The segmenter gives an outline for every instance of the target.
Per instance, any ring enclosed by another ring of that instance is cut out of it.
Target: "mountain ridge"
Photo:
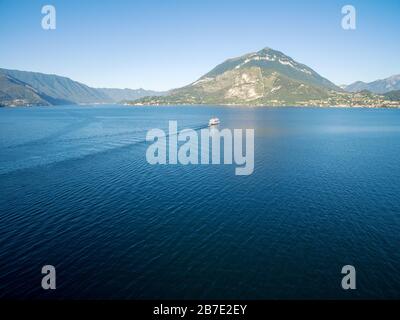
[[[116,88],[96,88],[96,89],[110,97],[113,101],[118,102],[129,100],[133,100],[148,96],[162,96],[168,93],[161,91],[148,90],[141,88],[137,89],[123,88],[124,89]]]
[[[3,105],[7,106],[8,104],[23,105],[27,104],[34,105],[49,105],[49,103],[44,99],[41,96],[35,89],[31,87],[27,84],[12,77],[4,74],[0,74],[0,106]]]
[[[137,99],[146,96],[158,95],[162,96],[165,92],[160,92],[141,89],[93,88],[64,76],[60,76],[53,74],[48,74],[37,72],[15,70],[0,68],[0,106],[30,106],[41,105],[45,106],[52,105],[79,104],[117,103],[123,100],[132,99]]]
[[[376,81],[369,82],[357,81],[351,84],[344,87],[344,90],[350,92],[357,92],[365,90],[378,94],[383,94],[387,93],[391,91],[400,90],[400,74],[396,75],[393,75],[387,78],[375,80]]]
[[[36,72],[31,72],[15,70],[0,69],[0,74],[8,75],[31,86],[33,88],[42,94],[54,100],[49,102],[51,105],[60,104],[56,102],[61,100],[63,104],[94,103],[111,102],[111,99],[96,90],[95,89],[73,80],[69,78],[52,74],[47,74]]]
[[[400,102],[397,92],[388,95],[378,94],[361,87],[366,83],[360,82],[355,83],[360,87],[354,93],[345,91],[348,86],[338,86],[306,65],[299,62],[279,51],[267,47],[258,51],[227,59],[193,82],[183,87],[163,92],[141,89],[93,88],[69,78],[51,74],[14,70],[0,69],[0,106],[15,106],[110,103],[123,103],[129,105],[172,105],[192,104],[265,106],[367,106],[376,107],[399,106]],[[400,76],[393,76],[386,79],[394,87],[400,81]]]

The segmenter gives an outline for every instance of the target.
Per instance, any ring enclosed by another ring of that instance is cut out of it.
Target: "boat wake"
[[[76,132],[83,128],[82,123],[67,126],[67,127],[49,136],[28,142],[4,147],[0,151],[4,155],[0,161],[0,175],[10,173],[16,171],[29,169],[42,166],[51,165],[61,162],[80,160],[89,157],[98,156],[107,153],[147,144],[146,135],[150,129],[140,129],[134,130],[77,137],[61,138],[64,135],[74,133],[76,136]],[[202,124],[185,128],[197,131],[207,128],[207,125]],[[170,136],[166,134],[166,139]]]

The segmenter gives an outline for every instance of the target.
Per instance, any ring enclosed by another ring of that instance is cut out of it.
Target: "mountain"
[[[391,91],[384,94],[384,96],[387,100],[394,101],[400,101],[400,90],[394,90],[396,91]]]
[[[368,83],[366,83],[361,81],[357,81],[349,85],[343,85],[342,87],[345,91],[350,92],[360,92],[364,90],[366,90],[370,91],[366,88],[368,88]]]
[[[69,104],[117,103],[122,101],[127,104],[138,105],[187,104],[203,104],[288,106],[357,106],[380,107],[400,107],[400,102],[396,92],[385,95],[374,93],[378,90],[400,87],[400,76],[394,76],[384,80],[379,80],[370,84],[359,82],[344,88],[355,92],[348,92],[337,86],[307,66],[296,61],[281,52],[269,48],[265,48],[257,52],[226,60],[196,81],[184,87],[164,92],[139,89],[135,90],[129,89],[93,88],[65,77],[34,72],[0,69],[0,106],[58,105]],[[375,87],[375,91],[368,86]]]
[[[0,106],[21,105],[49,105],[49,102],[39,93],[33,88],[27,84],[16,79],[10,76],[4,74],[0,74]]]
[[[166,96],[146,98],[136,101],[137,104],[180,104],[184,103],[195,104],[255,104],[285,105],[299,103],[304,101],[326,99],[334,92],[343,92],[340,88],[307,66],[296,61],[282,53],[269,48],[263,50],[227,60],[188,86],[170,91]]]
[[[0,68],[0,105],[6,106],[19,105],[54,105],[104,103],[117,103],[126,100],[133,100],[153,95],[161,96],[166,93],[162,92],[140,89],[135,90],[131,89],[116,89],[102,88],[96,89],[65,77],[34,72],[3,69]]]
[[[94,89],[65,77],[34,72],[30,72],[14,70],[0,69],[0,74],[9,76],[22,82],[27,84],[41,94],[48,97],[49,104],[65,104],[88,103],[97,103],[112,102],[112,100],[106,95]]]
[[[165,92],[161,92],[149,90],[141,89],[143,88],[137,89],[131,89],[125,88],[127,89],[105,88],[98,88],[97,90],[102,93],[109,97],[111,99],[116,102],[119,102],[129,100],[134,100],[149,96],[162,96],[166,94]]]
[[[356,92],[360,91],[365,90],[378,94],[383,94],[391,91],[400,90],[400,75],[395,75],[388,78],[367,83],[360,81],[358,81],[352,84],[345,86],[344,89],[349,92]]]

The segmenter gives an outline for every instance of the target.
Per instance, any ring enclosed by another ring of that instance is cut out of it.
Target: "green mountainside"
[[[0,106],[19,105],[49,105],[49,102],[43,97],[34,89],[27,84],[22,82],[7,75],[0,74]]]
[[[65,104],[88,103],[98,103],[113,102],[109,97],[93,88],[72,80],[68,78],[55,75],[51,75],[34,72],[30,72],[14,70],[0,69],[0,74],[9,76],[25,83],[32,87],[39,93],[50,98],[49,104]]]
[[[117,103],[126,100],[135,100],[146,96],[163,95],[163,92],[159,92],[141,89],[134,90],[132,89],[113,89],[103,88],[99,89],[93,88],[65,77],[34,72],[30,72],[4,69],[0,69],[0,106],[24,106],[44,105],[86,104],[101,103]]]
[[[394,90],[396,91],[391,91],[384,94],[385,98],[392,101],[400,101],[400,90]]]

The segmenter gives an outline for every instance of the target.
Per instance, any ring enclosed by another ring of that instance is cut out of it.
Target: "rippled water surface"
[[[79,298],[225,298],[241,299],[288,298],[400,298],[400,110],[263,108],[180,107],[66,106],[65,107],[0,109],[0,297]],[[152,128],[167,128],[169,120],[177,120],[180,128],[202,128],[214,114],[222,120],[221,128],[255,128],[255,172],[250,176],[234,176],[235,165],[180,165],[150,166],[146,160],[146,132]],[[57,290],[48,293],[41,290],[41,267],[47,263],[57,267]],[[357,291],[346,292],[341,289],[341,267],[349,263],[357,268]]]

